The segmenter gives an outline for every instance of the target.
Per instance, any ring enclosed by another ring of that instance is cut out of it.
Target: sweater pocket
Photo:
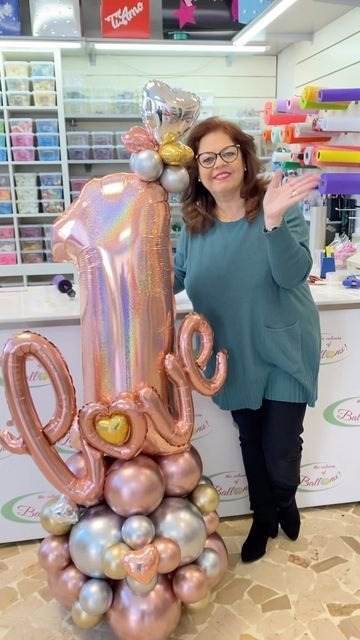
[[[303,374],[302,351],[300,329],[297,321],[289,326],[278,328],[264,327],[264,337],[263,354],[266,361],[273,366],[297,378],[302,378]]]

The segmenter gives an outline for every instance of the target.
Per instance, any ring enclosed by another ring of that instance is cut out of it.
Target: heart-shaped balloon
[[[196,120],[200,112],[200,98],[193,93],[184,91],[180,89],[172,89],[166,84],[160,81],[152,80],[144,86],[142,94],[142,115],[143,121],[150,135],[160,143],[169,142],[169,138],[166,134],[173,134],[172,141],[179,140],[190,128]]]
[[[130,551],[124,556],[123,561],[124,569],[128,576],[141,583],[142,584],[149,584],[156,574],[159,566],[160,556],[158,549],[153,545],[147,545],[139,550],[134,550]]]
[[[97,419],[95,428],[98,435],[106,442],[117,445],[122,445],[126,440],[128,436],[130,428],[127,418],[122,414],[115,414],[109,417]]]
[[[137,153],[146,149],[157,150],[158,146],[146,130],[142,127],[138,126],[134,126],[127,132],[122,136],[122,141],[127,150],[133,153]]]

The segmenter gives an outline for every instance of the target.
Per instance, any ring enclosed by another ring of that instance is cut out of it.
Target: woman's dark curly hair
[[[259,212],[261,204],[266,188],[267,180],[258,174],[263,170],[263,165],[256,155],[256,148],[253,138],[242,131],[240,127],[232,122],[216,117],[210,117],[196,125],[190,132],[186,142],[194,152],[194,157],[198,152],[200,141],[204,136],[217,130],[223,131],[230,137],[234,144],[239,144],[244,164],[246,169],[240,195],[245,201],[245,216],[249,223],[256,217]],[[198,179],[199,175],[197,162],[195,158],[187,166],[190,177],[190,183],[182,198],[182,213],[187,230],[193,234],[205,232],[213,225],[216,217],[216,204],[214,198]]]

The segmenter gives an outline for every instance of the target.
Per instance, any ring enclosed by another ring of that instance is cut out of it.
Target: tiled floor
[[[249,518],[245,517],[223,521],[219,530],[226,542],[230,556],[230,569],[215,593],[208,608],[196,614],[185,613],[172,640],[360,640],[360,505],[341,506],[303,509],[301,535],[296,542],[291,542],[281,533],[277,539],[269,542],[267,556],[255,563],[246,566],[239,559],[239,551],[250,524]],[[81,630],[73,625],[68,612],[54,601],[47,586],[45,574],[37,564],[37,542],[12,546],[0,546],[0,640],[112,640],[113,636],[105,623],[90,631]]]

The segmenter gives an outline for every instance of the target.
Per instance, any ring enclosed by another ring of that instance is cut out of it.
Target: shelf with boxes
[[[0,53],[0,70],[3,108],[0,117],[0,160],[4,160],[0,173],[0,239],[5,233],[6,242],[0,242],[0,286],[5,286],[9,283],[20,284],[37,283],[37,277],[48,276],[56,270],[74,274],[74,265],[52,265],[50,245],[51,223],[70,202],[70,195],[66,157],[66,146],[63,142],[65,127],[61,94],[61,57],[59,51],[40,53]]]

